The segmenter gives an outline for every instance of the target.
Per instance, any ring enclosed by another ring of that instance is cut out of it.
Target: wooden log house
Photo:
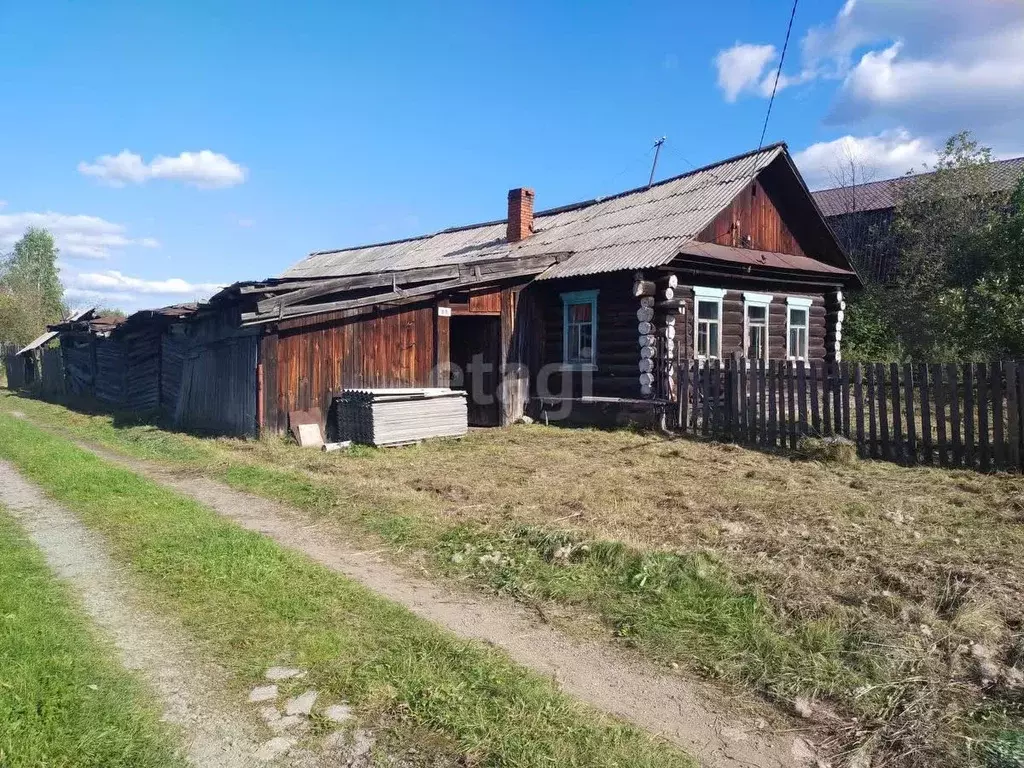
[[[554,418],[617,418],[655,413],[674,397],[676,363],[741,355],[757,359],[840,360],[845,291],[861,282],[826,223],[783,144],[777,144],[621,194],[534,213],[532,189],[510,190],[506,219],[404,240],[311,254],[272,280],[232,284],[189,315],[161,329],[161,371],[172,357],[183,370],[174,396],[176,420],[183,424],[245,434],[285,432],[290,412],[317,408],[327,415],[333,395],[343,388],[450,386],[467,389],[472,425],[510,424],[528,411]]]

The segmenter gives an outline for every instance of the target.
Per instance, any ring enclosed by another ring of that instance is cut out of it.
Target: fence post
[[[752,443],[757,443],[758,432],[757,413],[758,398],[757,377],[757,360],[752,360],[749,366],[748,375],[747,408],[747,440]]]
[[[711,401],[712,397],[711,380],[711,360],[705,360],[702,367],[702,391],[703,395],[702,410],[702,421],[701,430],[703,435],[706,436],[710,434]]]
[[[767,424],[768,424],[766,411],[767,407],[766,384],[766,361],[762,359],[757,363],[758,409],[758,421],[759,441],[761,445],[767,445]]]
[[[933,465],[933,456],[932,449],[933,445],[930,403],[930,393],[927,364],[921,363],[918,367],[919,382],[921,393],[922,425],[922,449],[924,464]]]
[[[885,366],[881,363],[875,363],[876,389],[879,413],[880,438],[881,442],[880,449],[880,456],[884,459],[891,458],[887,401],[888,397],[885,381]]]
[[[989,472],[991,459],[989,438],[988,377],[987,367],[985,363],[978,363],[976,367],[976,375],[978,390],[978,428],[980,463],[981,471]]]
[[[893,424],[893,458],[898,461],[902,459],[905,448],[903,437],[901,410],[902,393],[899,378],[899,366],[896,362],[889,365],[891,380],[891,393]]]
[[[839,366],[840,372],[840,378],[842,409],[842,434],[849,439],[851,435],[850,388],[850,374],[849,363],[845,362],[841,362]]]
[[[734,418],[733,439],[738,442],[742,442],[747,438],[746,423],[747,410],[746,405],[746,386],[747,382],[746,359],[732,359],[731,364],[735,370],[730,381],[736,386],[732,399],[736,404]]]
[[[868,455],[868,450],[865,444],[865,437],[863,371],[862,363],[856,363],[854,369],[854,390],[855,406],[856,428],[856,436],[858,447],[858,453],[863,457]]]
[[[994,467],[999,468],[1006,465],[1006,447],[1004,438],[1003,405],[1003,366],[1001,362],[997,361],[990,364],[990,398],[992,402],[993,445],[994,449]]]
[[[833,423],[831,415],[831,407],[832,403],[831,392],[832,366],[831,362],[826,361],[822,369],[822,435],[829,435],[833,434]]]
[[[797,446],[797,439],[798,419],[796,409],[795,397],[796,361],[791,361],[786,372],[787,396],[787,430],[789,437],[789,444],[791,449],[795,450]]]
[[[869,447],[869,455],[873,458],[878,458],[878,436],[876,412],[876,394],[875,375],[876,369],[872,363],[866,364],[869,417],[869,432],[870,436]]]
[[[812,433],[816,436],[821,436],[821,427],[820,410],[818,396],[818,380],[820,369],[820,364],[814,361],[810,363],[809,377],[810,391],[811,423]]]
[[[934,363],[931,367],[932,389],[935,405],[935,419],[937,431],[937,448],[939,465],[945,467],[949,464],[947,456],[947,433],[945,399],[946,392],[942,372],[942,366]]]
[[[702,373],[700,363],[697,359],[689,363],[692,373],[692,394],[691,413],[692,431],[695,435],[698,430],[698,424],[702,402],[702,396],[704,391],[701,386],[702,378]]]
[[[680,431],[684,433],[687,431],[688,404],[689,398],[689,368],[687,364],[677,364],[677,377],[678,381],[677,400],[677,425]]]
[[[965,461],[970,468],[974,469],[976,457],[975,428],[976,419],[975,415],[974,378],[974,366],[970,363],[964,363],[962,367],[964,386],[964,427]]]
[[[907,459],[909,464],[916,464],[918,460],[917,431],[917,421],[915,411],[913,366],[906,362],[903,366],[903,381],[907,435]]]
[[[808,430],[807,409],[807,394],[806,369],[807,365],[803,360],[796,363],[798,367],[797,373],[798,401],[799,431],[800,436],[806,435]]]
[[[947,388],[950,416],[951,462],[953,466],[960,467],[963,462],[963,448],[961,440],[960,401],[957,366],[954,362],[946,365]]]
[[[1011,361],[1004,366],[1006,378],[1007,406],[1006,410],[1008,431],[1008,463],[1013,472],[1020,471],[1020,432],[1017,377],[1017,364]]]
[[[775,446],[777,442],[778,426],[777,401],[778,381],[777,373],[778,364],[775,360],[767,365],[768,385],[768,408],[769,412],[768,435],[768,445]]]

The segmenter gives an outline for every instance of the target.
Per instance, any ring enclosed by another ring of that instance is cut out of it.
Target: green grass
[[[100,768],[152,766],[161,768],[185,765],[147,690],[117,663],[112,648],[98,638],[68,590],[51,575],[41,555],[0,507],[0,766],[11,768],[46,766],[50,768],[95,766]]]
[[[514,666],[503,654],[474,643],[461,642],[424,620],[263,537],[230,524],[205,508],[132,473],[109,464],[59,438],[5,414],[0,416],[0,454],[109,539],[115,558],[130,565],[159,608],[174,612],[243,686],[255,682],[269,665],[285,662],[311,670],[307,682],[319,689],[324,700],[346,698],[369,725],[437,734],[448,750],[468,756],[474,764],[510,766],[692,766],[691,759],[644,733],[592,711],[557,691],[550,682]]]
[[[597,629],[659,662],[676,663],[727,683],[747,686],[788,709],[797,696],[819,699],[843,720],[835,738],[847,748],[867,740],[883,746],[883,757],[910,766],[969,765],[980,743],[1008,743],[1005,733],[1020,733],[1024,704],[1002,689],[982,689],[965,648],[978,641],[1009,652],[1019,640],[1019,592],[1023,584],[1024,483],[1016,478],[865,462],[847,468],[779,458],[737,448],[626,433],[529,427],[473,433],[460,442],[441,442],[395,451],[360,449],[342,455],[303,451],[276,439],[257,441],[200,438],[110,416],[90,416],[38,401],[0,397],[0,411],[18,408],[40,422],[116,451],[212,478],[305,511],[344,536],[385,548],[432,573],[513,595],[575,628]],[[940,610],[950,574],[985,573],[985,586],[954,612]]]
[[[144,425],[118,429],[107,417],[88,417],[61,409],[56,426],[133,456],[168,463],[206,474],[230,485],[346,524],[348,532],[369,532],[395,549],[428,552],[429,565],[434,572],[470,579],[528,602],[553,601],[581,608],[601,618],[615,636],[661,662],[684,661],[707,675],[749,685],[785,702],[799,695],[850,696],[857,687],[874,681],[870,657],[855,652],[856,639],[829,621],[806,621],[784,626],[759,594],[736,584],[726,568],[712,555],[645,551],[610,540],[586,540],[566,532],[514,524],[497,527],[476,524],[446,525],[419,511],[414,503],[371,492],[346,495],[344,485],[299,470],[274,466],[219,447],[217,440],[205,440]],[[50,421],[56,406],[19,399],[16,406]],[[575,545],[570,563],[552,557],[555,548]],[[374,450],[351,460],[367,462],[367,472],[373,472]]]

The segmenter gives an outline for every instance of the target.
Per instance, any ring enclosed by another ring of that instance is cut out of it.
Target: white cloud
[[[253,227],[255,223],[254,219],[250,218],[240,218],[237,222],[237,226],[244,228],[249,228]]]
[[[65,288],[65,295],[74,306],[100,305],[117,307],[129,311],[205,299],[220,290],[223,285],[212,283],[192,283],[181,278],[149,279],[130,276],[114,270],[95,272],[75,272],[62,267],[61,278]]]
[[[1024,2],[1017,0],[847,0],[831,22],[811,28],[802,36],[799,56],[788,56],[779,88],[820,80],[836,85],[835,98],[825,120],[830,125],[897,125],[937,143],[959,130],[973,129],[982,142],[1007,152],[1024,150],[1024,27]],[[718,54],[719,83],[728,102],[743,92],[768,97],[774,73],[767,67],[776,60],[771,45],[740,43]],[[735,65],[723,78],[722,63],[735,59],[745,66]]]
[[[772,45],[758,45],[738,43],[733,47],[719,52],[714,60],[718,75],[717,80],[724,93],[726,100],[733,103],[741,93],[757,89],[767,66],[776,56],[776,48]]]
[[[103,292],[118,291],[129,293],[168,295],[192,297],[206,297],[216,292],[223,286],[215,283],[191,283],[179,278],[173,278],[154,280],[132,277],[115,270],[99,272],[75,274],[69,285],[76,288]]]
[[[158,241],[150,237],[138,238],[129,237],[124,226],[94,216],[65,214],[53,212],[25,212],[0,215],[0,250],[7,250],[19,239],[29,227],[45,228],[52,233],[63,255],[93,259],[103,259],[109,257],[114,250],[135,246],[150,248],[160,247]]]
[[[937,149],[926,139],[911,136],[907,131],[901,129],[870,136],[857,137],[849,135],[830,141],[816,143],[795,154],[794,160],[811,189],[826,188],[848,183],[850,162],[854,163],[861,182],[885,179],[902,175],[911,170],[920,171],[924,165],[932,166],[938,156]]]
[[[179,181],[202,188],[230,187],[243,183],[247,176],[247,170],[224,155],[207,150],[196,152],[183,152],[175,157],[157,155],[148,165],[141,156],[126,149],[116,155],[102,155],[92,163],[82,162],[77,166],[80,173],[98,178],[108,184],[119,187],[129,184],[141,184],[150,179],[162,179]]]
[[[905,42],[899,41],[882,50],[866,52],[845,77],[836,103],[829,116],[831,123],[851,123],[877,115],[912,121],[922,128],[945,123],[945,130],[952,132],[955,126],[990,126],[994,122],[1016,122],[1024,118],[1024,101],[1020,98],[1024,85],[1024,24],[1016,28],[992,32],[987,38],[986,51],[949,51],[946,58],[919,58],[907,55]]]

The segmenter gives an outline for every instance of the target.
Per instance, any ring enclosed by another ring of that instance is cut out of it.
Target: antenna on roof
[[[654,142],[655,153],[648,185],[649,188],[652,184],[661,147],[665,142],[667,137],[664,136]]]

